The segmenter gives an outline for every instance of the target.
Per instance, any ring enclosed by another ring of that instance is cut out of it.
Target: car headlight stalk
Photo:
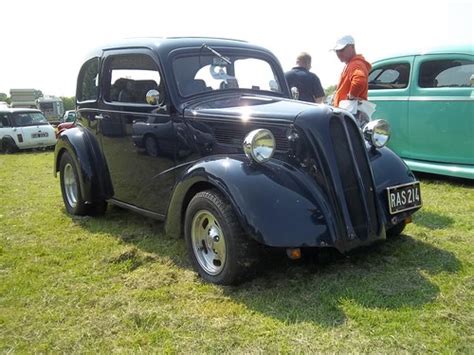
[[[362,128],[364,137],[373,147],[377,148],[381,148],[385,146],[388,142],[390,138],[391,132],[390,124],[384,119],[380,119],[378,120],[370,121]]]
[[[257,129],[248,133],[243,142],[243,148],[246,155],[250,160],[259,163],[263,163],[271,159],[275,150],[276,146],[275,139],[271,131],[267,129]]]

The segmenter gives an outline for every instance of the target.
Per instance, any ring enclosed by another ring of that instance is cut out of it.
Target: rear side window
[[[10,127],[10,124],[8,118],[8,113],[0,113],[0,128],[5,127]]]
[[[146,97],[147,92],[151,90],[159,90],[161,79],[159,72],[153,59],[147,55],[143,54],[130,54],[128,55],[117,55],[109,58],[106,65],[108,70],[109,79],[105,88],[105,100],[112,102],[117,102],[143,104],[147,104]]]
[[[465,59],[459,60],[453,59],[455,60],[440,60],[426,61],[421,63],[418,81],[419,86],[423,88],[433,88],[456,87],[471,87],[471,78],[474,73],[474,61]]]
[[[399,89],[406,88],[408,85],[410,74],[410,65],[407,63],[396,63],[376,68],[370,72],[369,77],[369,89],[373,90],[382,89]]]
[[[79,101],[87,101],[92,100],[94,101],[98,99],[98,91],[99,84],[98,80],[99,74],[99,58],[93,58],[85,63],[82,67],[78,78],[77,99]]]

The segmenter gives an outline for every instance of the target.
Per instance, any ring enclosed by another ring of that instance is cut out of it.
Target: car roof
[[[467,44],[465,45],[450,45],[434,47],[397,53],[383,57],[377,59],[373,62],[376,63],[383,60],[399,58],[400,57],[417,56],[435,54],[461,54],[474,55],[474,46],[471,44]]]
[[[116,49],[139,48],[148,48],[162,54],[168,53],[176,49],[190,47],[199,47],[205,44],[212,47],[228,47],[245,48],[269,52],[266,48],[251,44],[245,41],[234,39],[207,37],[141,37],[139,38],[129,38],[107,43],[93,50],[88,56],[98,56],[103,51]]]
[[[0,108],[0,112],[5,113],[5,112],[9,113],[22,112],[40,112],[41,114],[41,111],[37,109],[23,108]]]

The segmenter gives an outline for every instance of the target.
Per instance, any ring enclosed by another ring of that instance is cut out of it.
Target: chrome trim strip
[[[222,122],[235,123],[237,119],[243,120],[238,116],[226,116],[218,114],[202,114],[194,115],[187,113],[184,117],[185,119],[189,119],[193,120],[198,119],[202,121]],[[295,122],[293,120],[283,119],[285,118],[279,119],[254,116],[249,119],[245,122],[246,124],[257,123],[259,124],[264,123],[269,123],[281,126],[287,126]]]
[[[413,96],[408,100],[413,101],[474,101],[474,97],[464,96]]]
[[[139,116],[155,116],[168,117],[172,117],[168,114],[157,113],[145,112],[125,111],[110,110],[93,108],[81,108],[83,109],[78,109],[77,112],[93,112],[108,113],[121,114],[125,114]]]

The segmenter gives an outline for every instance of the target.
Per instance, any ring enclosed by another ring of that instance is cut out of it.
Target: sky
[[[312,54],[312,71],[318,75],[324,88],[336,84],[344,66],[330,50],[338,37],[349,34],[355,38],[357,52],[363,55],[370,62],[394,54],[414,50],[423,50],[437,46],[474,43],[474,0],[397,0],[393,1],[341,0],[334,1],[242,0],[229,1],[139,0],[98,0],[64,1],[40,0],[30,1],[20,0],[2,2],[0,20],[0,92],[8,94],[11,88],[32,88],[40,90],[47,95],[74,96],[77,75],[85,55],[100,44],[124,38],[151,36],[155,37],[178,36],[208,36],[240,39],[268,48],[275,54],[286,71],[295,65],[295,58],[302,50]]]

